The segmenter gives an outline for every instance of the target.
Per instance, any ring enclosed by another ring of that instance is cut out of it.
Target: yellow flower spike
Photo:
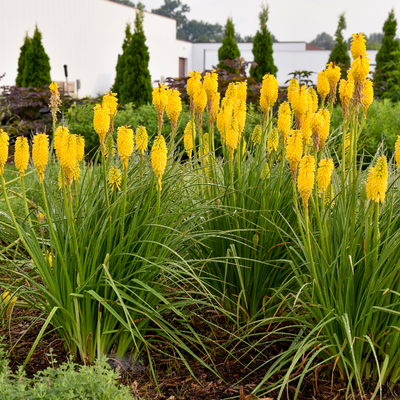
[[[79,164],[80,163],[77,163],[74,168],[72,172],[72,177],[73,181],[75,181],[79,182],[80,175],[81,171]]]
[[[56,95],[59,94],[58,89],[58,85],[54,82],[52,82],[49,86],[49,88],[52,94]]]
[[[233,107],[234,117],[237,120],[239,132],[239,139],[244,129],[246,118],[246,113],[247,109],[246,102],[238,99]]]
[[[80,135],[79,134],[76,138],[76,143],[77,147],[76,158],[77,163],[79,163],[83,160],[84,156],[85,148],[85,142],[84,138]]]
[[[210,72],[208,72],[205,74],[203,82],[203,86],[207,96],[207,98],[211,103],[209,104],[211,104],[218,90],[218,75],[214,70]]]
[[[326,75],[326,71],[324,70],[318,74],[317,85],[317,90],[320,96],[322,101],[322,106],[324,103],[327,95],[329,94],[330,90],[330,86],[328,78]]]
[[[400,167],[400,134],[397,138],[395,145],[395,157],[396,163],[399,169]]]
[[[114,118],[116,114],[118,105],[118,102],[117,93],[112,93],[112,91],[105,93],[103,97],[103,104],[104,104],[109,107],[109,114],[110,118]]]
[[[317,111],[318,107],[318,96],[314,89],[315,88],[309,87],[311,88],[308,88],[309,97],[311,98],[311,104],[309,104],[309,110],[314,113],[315,112]]]
[[[193,135],[195,140],[196,138],[196,127],[194,121],[189,120],[185,128],[184,133],[184,146],[186,151],[189,158],[189,160],[191,160],[193,149]],[[194,128],[194,133],[193,130],[193,126]]]
[[[14,148],[15,149],[14,158],[15,165],[19,172],[21,178],[22,177],[23,177],[28,166],[29,160],[29,146],[27,138],[23,137],[24,136],[19,136],[16,140]]]
[[[107,104],[102,103],[98,104],[94,107],[94,117],[93,122],[94,128],[99,137],[100,142],[101,146],[103,146],[108,131],[110,126],[110,109]]]
[[[296,180],[297,167],[302,155],[303,150],[302,133],[300,130],[291,130],[289,135],[287,138],[286,154],[286,158],[289,163],[290,169],[291,169],[292,179],[295,184]]]
[[[260,89],[261,98],[263,97],[266,99],[267,103],[268,109],[272,107],[274,107],[273,106],[277,100],[278,94],[278,83],[275,76],[268,73],[268,74],[264,75],[261,90]]]
[[[246,102],[247,100],[247,82],[241,82],[237,83],[237,99]]]
[[[260,144],[261,140],[262,130],[261,132],[261,127],[258,123],[258,125],[256,125],[252,134],[252,142],[255,146],[256,145]]]
[[[67,184],[71,184],[73,177],[73,172],[75,168],[76,164],[77,156],[77,144],[76,135],[69,133],[64,135],[60,144],[59,151],[59,161],[64,173],[65,178]]]
[[[233,82],[232,82],[228,85],[225,96],[226,98],[231,100],[233,105],[236,102],[237,98],[237,89],[238,89],[237,85]]]
[[[303,144],[306,145],[308,145],[310,141],[311,135],[312,137],[312,132],[310,124],[311,116],[313,113],[309,111],[306,115],[303,121],[301,129],[302,135]]]
[[[219,110],[220,100],[220,94],[218,91],[214,96],[212,101],[211,114],[211,124],[213,125],[217,116]]]
[[[151,159],[153,170],[158,179],[157,184],[157,190],[162,191],[162,177],[164,173],[166,167],[167,161],[167,148],[165,140],[162,135],[158,135],[156,139],[153,144],[151,152]]]
[[[291,111],[289,103],[288,104],[285,100],[280,106],[278,110],[278,124],[277,122],[279,132],[281,136],[283,145],[285,145],[287,135],[289,134],[291,126]]]
[[[373,82],[369,79],[367,79],[364,84],[362,100],[361,100],[363,111],[363,115],[365,119],[366,117],[367,111],[369,107],[373,101],[374,92],[373,87]]]
[[[352,54],[353,60],[357,59],[360,55],[365,55],[366,51],[366,41],[364,37],[364,32],[363,32],[356,34],[352,34],[351,44],[350,49]]]
[[[268,162],[265,162],[262,170],[260,176],[261,179],[263,180],[270,176],[270,170]]]
[[[369,55],[367,54],[363,55],[361,55],[352,62],[352,78],[353,76],[355,82],[358,81],[365,81],[368,75],[369,71],[369,64],[370,60],[367,56]]]
[[[4,172],[4,167],[6,163],[8,158],[9,138],[8,134],[1,129],[0,130],[0,177]]]
[[[279,138],[278,129],[274,127],[271,131],[268,137],[267,142],[267,146],[268,152],[270,155],[273,151],[277,151],[278,146],[279,142]]]
[[[312,192],[314,186],[315,176],[315,158],[311,155],[305,155],[300,161],[298,178],[297,185],[301,198],[302,196],[303,208],[307,210],[309,198]]]
[[[351,77],[351,75],[350,74],[348,80],[342,79],[340,80],[339,87],[339,92],[340,98],[342,105],[342,110],[343,118],[347,118],[349,111],[349,107],[350,101],[353,96],[354,88],[354,81]]]
[[[226,123],[225,125],[224,108],[223,106],[220,110],[220,111],[217,116],[217,127],[221,137],[221,142],[223,146],[225,143],[225,135],[226,137],[225,129]]]
[[[54,136],[54,147],[58,160],[60,159],[59,152],[60,147],[62,140],[64,136],[65,135],[69,133],[69,131],[68,127],[63,126],[59,126],[56,130]]]
[[[329,64],[327,64],[327,68],[325,74],[329,82],[330,90],[329,94],[330,98],[331,101],[335,102],[336,98],[337,84],[340,78],[341,72],[340,67],[339,67],[332,62]]]
[[[152,102],[156,109],[157,113],[158,132],[160,133],[162,129],[163,121],[163,114],[167,104],[168,100],[167,92],[165,88],[166,88],[165,85],[159,83],[158,86],[153,89],[152,96]]]
[[[180,114],[182,110],[182,105],[179,91],[175,89],[169,89],[167,92],[168,101],[166,107],[166,111],[169,119],[170,119],[173,132],[174,131],[176,131],[177,127],[177,122]]]
[[[8,318],[11,312],[13,305],[17,299],[18,298],[12,295],[9,291],[5,291],[2,296],[2,306],[5,306],[8,302],[8,304],[5,317]]]
[[[204,111],[205,108],[207,104],[207,96],[206,92],[202,83],[200,82],[198,86],[196,88],[194,92],[194,95],[193,100],[196,110],[197,113],[201,115]]]
[[[42,184],[44,177],[44,172],[46,168],[48,160],[48,156],[49,148],[48,150],[49,142],[48,135],[41,133],[36,133],[33,138],[32,155],[33,163],[38,173],[39,179]]]
[[[121,190],[122,178],[122,174],[120,170],[115,166],[113,167],[111,167],[109,171],[108,178],[109,184],[111,188],[111,190],[115,190],[114,189],[119,191]]]
[[[331,178],[334,167],[333,160],[328,158],[321,160],[318,165],[319,166],[317,172],[317,182],[319,190],[320,193],[324,193],[327,189],[328,187],[331,183]]]
[[[189,77],[189,78],[187,82],[187,92],[190,97],[193,98],[194,94],[197,89],[197,88],[201,83],[201,78],[200,71],[194,72],[196,71],[192,71],[188,73]]]
[[[148,146],[148,136],[146,128],[143,126],[138,126],[136,130],[136,149],[141,152],[142,157]]]
[[[299,88],[299,84],[296,78],[292,78],[290,81],[288,88],[288,100],[291,105],[293,91],[298,89]]]
[[[128,166],[129,159],[133,153],[134,143],[134,134],[133,129],[129,129],[130,125],[126,125],[118,128],[117,131],[118,132],[117,141],[118,153],[121,159],[123,166],[124,170],[127,170]]]
[[[320,145],[321,137],[321,131],[323,128],[325,124],[325,120],[321,114],[319,113],[312,113],[310,117],[310,126],[312,131],[313,139],[313,143],[314,151],[318,149],[319,149]]]
[[[381,156],[378,160],[376,166],[369,170],[369,174],[367,180],[367,197],[373,201],[377,203],[383,203],[385,198],[388,184],[388,168],[386,158],[385,156]]]
[[[260,97],[260,105],[263,111],[264,118],[266,118],[269,109],[269,105],[267,100],[262,94]]]
[[[239,129],[238,124],[235,118],[231,116],[231,117],[226,127],[226,133],[225,142],[228,148],[229,153],[232,159],[235,149],[237,148],[239,139]]]
[[[329,135],[330,129],[330,118],[331,118],[329,110],[325,108],[322,109],[317,112],[323,117],[324,121],[324,123],[320,131],[320,135],[319,148],[320,152],[322,150],[327,139]]]
[[[304,85],[296,89],[294,89],[292,93],[291,103],[292,107],[295,116],[296,124],[296,128],[300,129],[305,116],[308,110],[308,102],[307,87]]]

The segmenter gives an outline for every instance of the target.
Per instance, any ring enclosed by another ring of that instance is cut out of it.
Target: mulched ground
[[[154,353],[153,358],[157,378],[158,390],[145,357],[140,364],[140,368],[134,367],[132,371],[124,371],[121,375],[121,383],[130,386],[132,392],[138,399],[159,400],[218,400],[235,398],[241,400],[277,400],[278,391],[271,392],[263,397],[252,397],[251,392],[263,378],[267,367],[256,369],[271,357],[284,350],[288,344],[281,343],[269,347],[262,355],[250,352],[244,356],[242,360],[244,365],[251,363],[247,368],[226,355],[217,354],[213,360],[220,377],[218,378],[204,366],[189,356],[187,360],[197,379],[192,376],[181,361]],[[5,336],[4,344],[7,350],[11,349],[9,356],[11,369],[17,370],[18,366],[22,365],[32,346],[43,324],[43,320],[36,320],[39,316],[38,311],[14,308],[13,317],[10,323],[6,320],[0,327],[0,336]],[[39,343],[26,367],[27,376],[31,376],[51,365],[51,360],[61,363],[67,360],[68,355],[64,348],[62,341],[57,337],[57,333],[48,327],[45,335]],[[309,375],[302,386],[298,400],[346,400],[354,397],[346,397],[346,388],[343,383],[335,381],[332,388],[330,377],[325,376],[322,369]],[[384,387],[383,394],[385,400],[400,399],[400,390],[397,386],[392,391]],[[291,386],[282,398],[288,400],[293,399],[296,389],[296,385]],[[366,400],[370,398],[375,386],[371,383],[371,390],[367,392]],[[355,399],[363,399],[358,394]],[[243,380],[252,370],[252,374]],[[274,380],[280,378],[278,373]]]

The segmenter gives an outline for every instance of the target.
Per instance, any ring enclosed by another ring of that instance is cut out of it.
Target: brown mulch
[[[232,358],[217,351],[213,359],[214,365],[220,376],[219,378],[196,360],[189,356],[187,361],[196,378],[192,376],[182,361],[167,357],[156,352],[152,355],[152,361],[157,379],[158,389],[148,364],[143,356],[142,367],[135,371],[125,371],[121,373],[121,383],[131,387],[132,394],[141,400],[219,400],[226,399],[253,400],[276,400],[280,391],[276,390],[261,397],[253,397],[251,393],[257,385],[264,377],[268,367],[262,365],[269,359],[286,349],[289,343],[276,342],[260,354],[254,351],[242,355],[241,364]],[[38,320],[30,327],[39,315],[37,310],[14,308],[11,322],[5,320],[0,327],[0,336],[5,336],[4,343],[7,351],[11,348],[9,356],[10,366],[14,371],[23,363],[43,325],[44,319]],[[346,388],[343,382],[334,381],[332,386],[331,377],[324,374],[323,368],[305,377],[298,400],[346,400],[354,397],[346,397]],[[39,371],[51,366],[51,359],[59,364],[67,360],[68,356],[63,344],[51,327],[47,327],[45,334],[40,341],[25,369],[28,376],[32,376]],[[387,387],[383,388],[384,400],[400,399],[400,388],[396,385],[395,389],[391,390]],[[293,399],[296,389],[296,383],[289,386],[282,399],[287,400]],[[361,400],[369,399],[376,386],[371,382],[366,399],[356,394],[354,399]],[[278,373],[268,384],[272,383],[282,376]],[[53,355],[49,357],[50,349]]]

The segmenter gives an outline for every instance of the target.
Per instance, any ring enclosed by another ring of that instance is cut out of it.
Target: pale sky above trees
[[[268,28],[276,37],[278,41],[312,41],[320,32],[326,32],[333,36],[336,30],[339,13],[346,12],[347,29],[344,33],[344,38],[350,37],[352,33],[364,32],[368,34],[381,31],[390,9],[394,8],[397,19],[400,20],[400,0],[268,0],[267,3],[270,7],[270,17],[268,23]],[[232,17],[235,25],[235,30],[243,36],[248,35],[254,35],[259,26],[258,15],[260,10],[261,0],[180,0],[185,4],[190,5],[191,12],[187,15],[189,19],[203,20],[204,22],[225,24],[228,17]],[[163,5],[165,0],[142,0],[148,12]],[[400,36],[399,31],[396,36]]]

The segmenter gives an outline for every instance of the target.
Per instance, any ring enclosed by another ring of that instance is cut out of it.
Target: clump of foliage
[[[134,26],[134,32],[124,52],[124,60],[125,66],[123,74],[123,82],[120,83],[119,92],[119,99],[122,104],[132,102],[138,106],[145,104],[151,101],[152,90],[150,73],[148,67],[150,57],[148,49],[145,43],[146,39],[143,26],[144,14],[143,9],[139,8],[136,14]]]
[[[49,85],[51,83],[49,58],[44,49],[42,42],[42,36],[36,25],[34,34],[27,47],[26,54],[21,61],[23,64],[23,73],[21,82],[23,87],[35,87],[39,88],[45,85]],[[22,54],[22,47],[21,52]]]
[[[397,27],[397,22],[393,8],[389,13],[388,17],[384,24],[383,28],[384,36],[382,40],[382,45],[376,56],[376,72],[374,78],[374,87],[377,95],[381,97],[384,96],[384,92],[390,92],[394,85],[388,78],[390,73],[396,70],[400,70],[400,59],[398,51],[400,50],[400,43],[395,38]]]
[[[345,17],[343,12],[339,17],[338,27],[335,33],[336,40],[335,45],[329,57],[328,63],[334,62],[341,67],[342,71],[348,68],[350,64],[350,58],[348,54],[347,44],[343,37],[342,31],[347,28]]]
[[[309,43],[311,44],[326,50],[332,50],[334,47],[334,41],[332,36],[325,32],[321,32],[323,33],[318,34],[316,38],[312,41]]]
[[[275,66],[273,58],[272,39],[271,35],[267,28],[267,24],[269,11],[269,6],[262,5],[262,9],[259,15],[260,21],[260,30],[256,34],[253,41],[253,50],[254,60],[257,64],[257,66],[250,69],[250,74],[257,82],[261,82],[264,75],[270,73],[276,75],[277,71],[277,67]]]
[[[218,67],[224,69],[228,70],[229,72],[233,72],[234,70],[226,64],[226,60],[234,60],[240,57],[240,53],[239,49],[235,40],[235,34],[233,22],[231,18],[228,18],[225,31],[225,36],[222,42],[222,46],[218,49],[218,57],[219,61]]]
[[[0,100],[0,127],[9,133],[12,138],[18,135],[28,136],[35,132],[44,132],[48,133],[52,132],[52,116],[48,105],[50,92],[47,86],[43,87],[32,87],[28,88],[16,86],[1,86],[2,93]],[[87,99],[81,99],[77,100],[60,93],[61,102],[60,111],[64,114],[72,104],[81,104],[88,101]]]
[[[95,362],[94,366],[80,366],[70,361],[56,368],[49,367],[45,370],[40,372],[31,379],[28,379],[21,368],[17,373],[12,373],[7,362],[3,359],[0,375],[0,390],[3,399],[7,400],[12,399],[20,399],[24,400],[44,398],[49,399],[65,400],[73,398],[80,398],[106,400],[118,400],[133,399],[128,387],[122,385],[118,387],[118,380],[119,376],[118,372],[111,370],[107,363],[106,358],[101,358]]]

